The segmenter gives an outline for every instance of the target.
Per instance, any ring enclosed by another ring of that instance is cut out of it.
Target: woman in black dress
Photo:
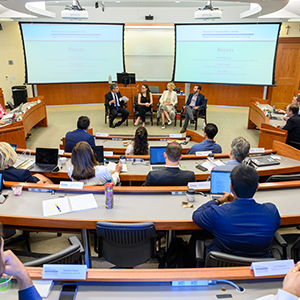
[[[142,91],[138,96],[138,106],[139,116],[134,124],[134,126],[137,126],[139,122],[140,119],[142,119],[142,126],[145,127],[145,116],[146,112],[151,110],[151,106],[153,103],[152,93],[151,93],[148,85],[147,84],[143,84],[142,87]]]

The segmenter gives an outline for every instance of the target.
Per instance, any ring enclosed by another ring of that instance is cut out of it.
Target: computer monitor
[[[230,185],[231,181],[230,176],[231,171],[213,170],[211,172],[211,194],[223,194],[223,192],[227,192],[230,193]]]
[[[164,152],[166,151],[166,147],[150,147],[150,163],[151,165],[160,164],[165,164]]]
[[[17,148],[17,144],[10,144],[10,145],[13,149],[15,152]]]
[[[135,74],[133,73],[128,73],[125,72],[121,73],[117,73],[117,83],[120,84],[124,84],[125,86],[125,87],[131,84],[135,84],[136,82],[135,78]]]
[[[104,153],[103,146],[92,146],[92,148],[94,152],[96,158],[99,163],[100,164],[104,164]]]

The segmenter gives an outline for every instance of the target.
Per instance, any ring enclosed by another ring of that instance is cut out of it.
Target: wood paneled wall
[[[4,98],[3,91],[0,87],[0,103],[5,110],[5,103]]]
[[[277,107],[283,107],[290,103],[294,94],[299,91],[300,73],[300,38],[280,38],[278,46],[276,65],[275,69],[276,87],[269,87],[267,97],[270,103],[274,103]],[[104,103],[104,96],[109,90],[109,83],[82,83],[80,84],[58,84],[38,85],[38,94],[45,96],[46,105],[80,104],[97,103]],[[257,86],[229,85],[202,84],[202,92],[208,100],[208,104],[215,105],[238,106],[248,107],[250,102],[251,97],[263,98],[263,86]],[[136,85],[139,91],[141,90],[141,84],[146,83],[150,86],[158,86],[161,93],[166,89],[167,82],[137,82]],[[174,83],[185,92],[184,87],[184,83]],[[194,85],[191,83],[191,92]]]

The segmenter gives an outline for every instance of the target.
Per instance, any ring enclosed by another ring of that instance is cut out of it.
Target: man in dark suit
[[[86,116],[80,116],[77,122],[77,129],[73,131],[71,131],[66,134],[65,141],[65,152],[72,152],[73,147],[79,142],[82,141],[86,141],[91,146],[95,146],[95,141],[94,136],[88,133],[87,131],[89,127],[90,123],[90,119]]]
[[[300,115],[298,114],[299,110],[299,107],[295,104],[291,104],[287,106],[286,115],[288,118],[286,125],[281,128],[288,131],[287,141],[286,142],[287,144],[300,150]],[[280,128],[280,125],[276,127]]]
[[[150,171],[147,176],[146,180],[143,184],[143,186],[187,186],[188,182],[196,182],[194,172],[185,170],[181,170],[179,167],[179,162],[182,157],[182,149],[181,145],[175,142],[172,142],[167,145],[164,155],[166,163],[166,167],[158,170]]]
[[[219,199],[215,200],[211,200],[199,207],[193,214],[193,221],[200,227],[214,235],[212,242],[206,247],[206,255],[211,251],[218,251],[235,255],[249,257],[270,257],[272,256],[270,251],[274,234],[279,227],[281,222],[280,216],[276,206],[272,203],[257,203],[253,198],[258,187],[259,177],[257,172],[254,168],[241,163],[233,169],[230,176],[231,182],[230,188],[232,193],[226,193]],[[199,240],[201,234],[199,233]]]
[[[190,94],[186,103],[184,107],[182,108],[185,108],[185,121],[183,127],[180,132],[181,133],[187,132],[186,131],[186,127],[187,129],[190,119],[193,124],[198,109],[206,106],[206,103],[204,95],[200,93],[201,89],[201,85],[195,85],[193,91],[195,92]]]
[[[120,126],[128,117],[129,113],[127,109],[124,106],[126,102],[125,101],[121,99],[121,93],[119,92],[119,88],[117,84],[112,84],[111,83],[110,88],[111,91],[106,94],[105,95],[105,106],[109,108],[110,110],[111,124],[110,128],[115,128],[116,126]],[[118,122],[114,125],[113,122],[115,118],[116,118],[118,113],[122,113],[122,120]]]

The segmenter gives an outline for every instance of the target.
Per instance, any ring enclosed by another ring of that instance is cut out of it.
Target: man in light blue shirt
[[[192,146],[190,149],[187,153],[188,154],[194,154],[199,151],[212,151],[212,153],[222,153],[222,149],[221,146],[215,143],[214,138],[218,132],[218,129],[216,125],[212,123],[209,123],[205,126],[204,133],[205,140],[198,144]]]

